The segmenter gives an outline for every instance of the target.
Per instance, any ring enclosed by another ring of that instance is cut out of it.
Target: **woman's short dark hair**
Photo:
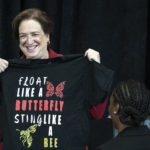
[[[12,24],[13,33],[15,38],[18,39],[19,39],[19,27],[20,23],[24,20],[28,20],[32,19],[38,22],[39,22],[39,23],[41,26],[45,34],[46,34],[50,35],[52,31],[52,22],[47,15],[46,12],[39,10],[41,9],[33,8],[29,8],[31,9],[27,9],[21,12],[13,19]]]
[[[112,94],[115,103],[119,103],[119,109],[118,113],[120,121],[124,124],[133,126],[137,126],[141,124],[148,116],[150,112],[150,92],[143,83],[137,81],[131,80],[126,81],[120,82],[114,90]]]

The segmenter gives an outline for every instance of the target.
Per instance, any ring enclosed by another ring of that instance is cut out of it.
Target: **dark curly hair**
[[[21,12],[13,19],[12,24],[13,33],[15,38],[18,39],[19,39],[19,26],[22,21],[27,20],[33,19],[34,20],[38,22],[39,22],[39,23],[41,26],[45,34],[48,34],[50,36],[51,33],[53,28],[53,24],[52,22],[47,15],[46,12],[39,10],[41,9],[33,8],[29,8],[31,9],[27,9]]]
[[[120,121],[124,124],[132,126],[137,126],[141,124],[148,116],[150,112],[150,91],[146,88],[144,84],[140,82],[132,80],[127,80],[129,81],[124,81],[119,83],[115,89],[113,91],[112,95],[114,99],[114,103],[119,103],[119,109],[118,113]]]

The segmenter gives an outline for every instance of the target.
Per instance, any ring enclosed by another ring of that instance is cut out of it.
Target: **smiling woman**
[[[50,20],[51,19],[48,19],[46,14],[43,12],[37,9],[29,9],[24,11],[15,17],[12,23],[13,30],[15,38],[18,39],[19,39],[19,45],[21,50],[26,57],[28,59],[44,59],[49,58],[48,49],[47,51],[48,46],[50,43],[50,34],[52,30],[52,24]]]
[[[35,8],[34,8],[24,10],[17,15],[14,19],[12,23],[12,27],[14,36],[19,42],[19,46],[23,54],[20,58],[23,59],[43,59],[54,58],[62,56],[62,54],[58,54],[50,48],[50,38],[52,30],[52,23],[48,16],[45,12]],[[36,96],[33,102],[32,100],[27,98],[31,97],[31,98],[35,96],[34,94],[36,93],[38,97],[46,96],[46,98],[56,94],[56,97],[62,97],[63,83],[55,88],[54,88],[53,84],[49,83],[46,87],[46,95],[43,94],[42,85],[46,83],[47,85],[45,74],[43,78],[37,78],[37,75],[41,70],[37,73],[29,74],[24,73],[27,75],[19,77],[19,86],[16,91],[18,101],[17,102],[19,108],[26,106],[26,102],[29,102],[28,105],[34,104],[34,107],[36,110],[37,100]],[[107,95],[109,91],[112,81],[113,75],[113,71],[107,68],[100,64],[100,53],[90,48],[86,50],[84,55],[88,58],[89,61],[95,61],[98,63],[94,63],[96,66],[94,73],[97,81],[97,77],[103,76],[104,71],[105,77],[100,79],[104,82],[106,76],[106,82],[110,86],[105,86],[106,84],[102,85],[105,87],[100,87],[105,89],[103,95],[103,89],[101,94],[105,98],[100,98],[95,102],[90,104],[89,108],[91,111],[91,119],[100,119],[103,115],[106,107],[107,101]],[[48,109],[46,109],[50,107],[48,100],[43,99],[39,99],[40,112],[44,102],[45,113],[48,113]],[[9,66],[8,61],[0,58],[0,73],[5,71],[5,69]],[[51,104],[55,105],[55,110],[56,112],[59,105],[58,101],[51,100]],[[83,148],[84,150],[87,143],[83,142]],[[83,141],[82,140],[77,139],[79,143]],[[21,102],[24,102],[22,106],[20,106]],[[61,101],[60,106],[64,105]],[[65,109],[69,109],[72,104],[68,107]],[[24,116],[25,112],[23,112],[22,119]],[[84,129],[88,128],[87,124]],[[39,87],[35,89],[35,85]],[[75,108],[79,108],[75,104]],[[83,110],[88,110],[84,109],[86,106],[82,108]],[[6,141],[4,145],[7,146]],[[10,110],[9,113],[13,113]],[[83,140],[87,140],[84,137]],[[66,143],[66,144],[68,148],[68,143]],[[61,130],[62,133],[65,132]],[[44,78],[44,82],[42,79]],[[102,100],[104,100],[102,104]],[[59,107],[60,109],[63,107]],[[106,88],[104,88],[107,87],[107,91]],[[74,140],[71,141],[74,142]],[[44,112],[43,113],[44,116]]]
[[[40,59],[45,58],[45,59],[49,57],[47,49],[47,44],[49,41],[49,35],[45,34],[42,29],[40,24],[36,21],[32,20],[25,20],[21,22],[19,28],[19,32],[20,48],[22,52],[26,55],[26,58],[33,59]]]
[[[62,56],[61,54],[58,54],[54,52],[54,51],[50,49],[50,38],[52,30],[52,23],[48,16],[45,12],[35,8],[30,8],[32,9],[27,9],[21,12],[16,16],[12,22],[12,27],[14,36],[18,41],[19,39],[19,44],[20,48],[24,55],[20,58],[35,59],[41,59],[52,58]],[[100,63],[100,56],[99,52],[89,48],[89,49],[86,50],[84,55],[90,60],[88,61],[93,61],[93,60],[99,63]],[[0,59],[0,73],[4,71],[8,66],[8,61],[1,58]]]

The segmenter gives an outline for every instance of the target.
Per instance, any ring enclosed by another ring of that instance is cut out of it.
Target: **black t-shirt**
[[[102,65],[95,62],[88,61],[87,58],[80,55],[71,55],[67,56],[63,56],[58,58],[37,60],[10,60],[8,69],[0,76],[1,93],[0,105],[2,109],[2,113],[1,114],[3,118],[1,123],[3,127],[3,135],[4,139],[3,150],[44,150],[85,150],[85,146],[87,142],[89,130],[89,114],[90,106],[104,101],[109,91],[112,80],[113,72]]]

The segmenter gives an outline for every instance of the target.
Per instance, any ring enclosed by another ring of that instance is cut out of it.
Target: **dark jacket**
[[[108,143],[104,144],[96,149],[97,150],[150,150],[150,130],[145,126],[142,126],[138,127],[129,127],[125,129],[121,132],[120,132],[118,136],[110,141]]]

